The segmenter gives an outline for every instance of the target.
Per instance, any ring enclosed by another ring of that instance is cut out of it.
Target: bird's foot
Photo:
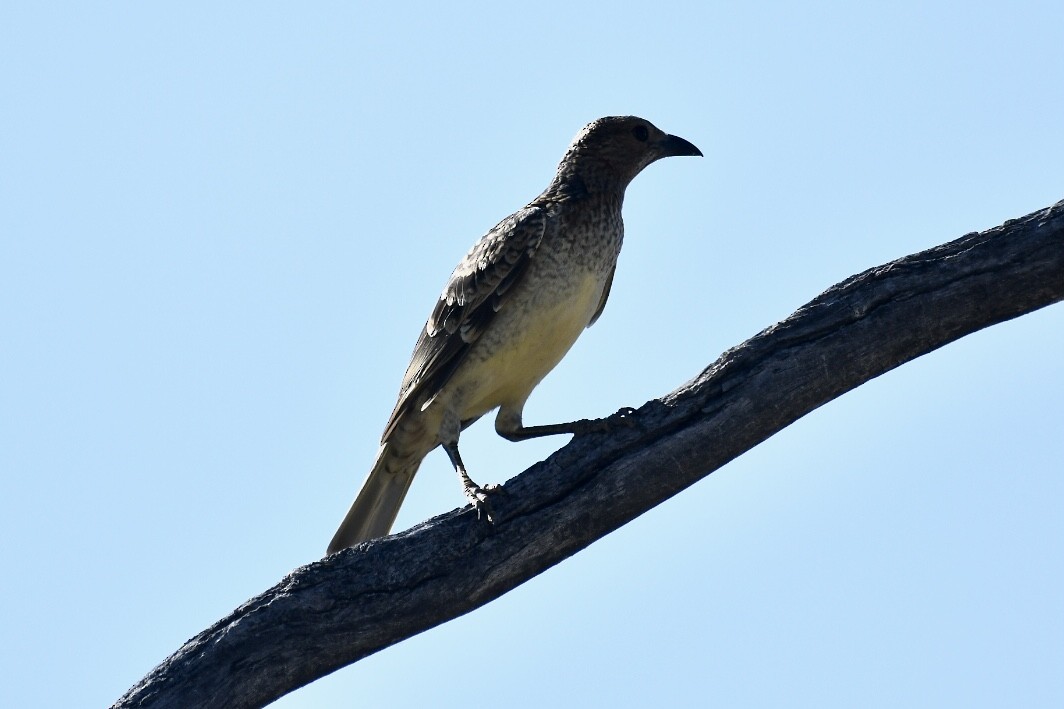
[[[620,427],[630,428],[635,426],[635,422],[632,417],[636,412],[635,408],[623,407],[616,412],[605,418],[592,420],[584,419],[573,422],[573,433],[580,435],[598,432],[609,432]]]
[[[636,426],[636,422],[633,418],[637,411],[635,408],[625,406],[621,408],[606,419],[608,426],[616,426],[623,425],[624,427],[631,428]]]
[[[463,485],[463,493],[477,512],[478,520],[484,517],[490,523],[495,523],[495,518],[490,501],[490,495],[505,494],[505,489],[500,484],[490,484],[479,486],[467,478]]]

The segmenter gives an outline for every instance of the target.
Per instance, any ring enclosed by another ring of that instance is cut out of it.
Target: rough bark
[[[367,543],[300,568],[189,641],[124,695],[115,707],[260,707],[309,682],[420,632],[479,607],[566,558],[696,482],[817,407],[887,371],[968,334],[1064,299],[1064,201],[1028,216],[868,270],[834,286],[784,320],[725,353],[697,377],[670,394],[646,403],[630,419],[631,426],[616,426],[608,433],[583,435],[506,484],[507,495],[495,498],[496,525],[479,522],[469,507],[431,519],[406,532]]]

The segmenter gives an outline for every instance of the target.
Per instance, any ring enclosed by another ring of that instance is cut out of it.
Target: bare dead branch
[[[406,532],[364,544],[303,567],[187,642],[118,701],[115,708],[260,707],[307,683],[402,640],[479,607],[552,566],[687,487],[821,405],[879,375],[968,334],[1064,299],[1064,201],[1028,216],[868,270],[834,286],[784,320],[725,353],[696,378],[666,396],[643,405],[631,418],[632,426],[580,437],[507,483],[508,495],[494,501],[499,520],[494,526],[479,523],[469,507],[431,519]]]

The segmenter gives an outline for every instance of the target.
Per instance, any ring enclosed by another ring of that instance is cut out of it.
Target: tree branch
[[[692,381],[660,399],[645,403],[632,418],[633,427],[582,436],[505,484],[508,495],[493,500],[498,519],[494,527],[479,520],[469,507],[433,518],[403,533],[372,541],[295,570],[276,585],[193,638],[125,694],[114,707],[260,707],[305,684],[411,636],[477,608],[554,565],[694,483],[819,406],[881,374],[970,333],[1064,299],[1064,205],[1063,201],[1036,213],[866,271],[835,285],[786,319],[727,352]]]

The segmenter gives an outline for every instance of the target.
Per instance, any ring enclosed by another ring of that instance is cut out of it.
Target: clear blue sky
[[[15,707],[106,706],[193,634],[300,565],[319,558],[370,464],[418,331],[454,263],[486,229],[539,193],[576,130],[596,116],[634,112],[699,145],[706,158],[668,160],[650,167],[627,192],[627,238],[609,308],[531,399],[525,420],[542,423],[606,414],[673,390],[719,355],[853,273],[1064,199],[1064,7],[1059,2],[958,5],[954,3],[618,3],[454,4],[427,9],[364,2],[313,5],[5,2],[0,10],[0,375],[0,705]],[[385,651],[282,699],[276,707],[662,706],[829,707],[1064,706],[1064,305],[967,337],[832,402],[666,504],[485,608]],[[475,479],[504,481],[564,443],[564,438],[508,444],[483,421],[462,439]],[[398,521],[404,527],[463,503],[444,455],[429,456]]]

